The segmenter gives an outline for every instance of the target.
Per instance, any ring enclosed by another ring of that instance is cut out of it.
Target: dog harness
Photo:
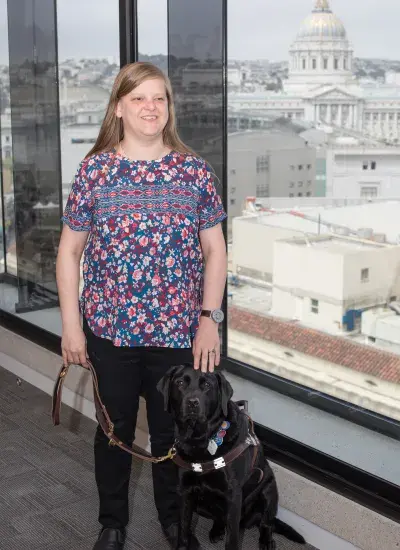
[[[249,415],[245,412],[249,423],[248,430],[248,434],[245,440],[237,446],[230,450],[227,454],[210,461],[199,463],[193,463],[183,460],[177,453],[172,460],[181,468],[188,471],[192,471],[199,474],[206,474],[223,468],[232,463],[250,447],[254,449],[251,467],[251,473],[255,470],[255,466],[257,459],[260,446],[260,442],[255,434],[253,421]],[[260,470],[261,475],[259,481],[260,482],[263,477],[263,472]]]

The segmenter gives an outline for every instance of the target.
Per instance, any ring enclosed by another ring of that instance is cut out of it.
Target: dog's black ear
[[[176,373],[182,366],[172,366],[167,372],[159,382],[157,385],[157,390],[163,394],[164,400],[164,410],[171,413],[170,406],[170,390],[171,382]]]
[[[225,377],[221,372],[216,372],[216,376],[218,380],[220,396],[222,410],[225,417],[227,416],[228,412],[228,403],[231,399],[233,395],[233,389],[231,385]]]

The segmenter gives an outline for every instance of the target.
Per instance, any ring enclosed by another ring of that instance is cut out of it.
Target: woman
[[[181,142],[177,134],[171,84],[162,71],[147,62],[126,65],[116,78],[105,117],[96,144],[80,165],[64,213],[64,222],[57,262],[57,277],[62,317],[62,352],[64,362],[85,365],[88,356],[98,374],[101,397],[115,426],[115,434],[129,445],[133,442],[140,395],[146,398],[152,455],[165,456],[174,441],[173,419],[164,410],[162,397],[155,387],[170,366],[194,360],[194,368],[212,372],[221,360],[218,324],[224,318],[220,310],[226,278],[226,249],[221,227],[225,214],[208,165]],[[93,550],[117,550],[123,547],[128,516],[128,496],[131,456],[110,444],[98,426],[95,439],[95,472],[100,501],[99,522],[103,526]],[[154,498],[163,531],[172,547],[176,541],[179,508],[176,492],[177,472],[173,462],[153,465]],[[78,293],[80,260],[84,249],[84,285],[79,308]],[[83,329],[80,322],[80,312],[83,317]]]

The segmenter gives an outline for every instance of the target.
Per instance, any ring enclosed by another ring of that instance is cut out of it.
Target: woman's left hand
[[[200,367],[202,372],[213,372],[215,366],[218,366],[220,362],[220,341],[218,329],[218,324],[209,318],[201,317],[199,326],[193,344],[194,368],[197,371]]]

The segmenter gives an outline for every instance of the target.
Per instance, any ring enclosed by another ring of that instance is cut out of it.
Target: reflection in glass
[[[95,143],[105,112],[113,82],[119,70],[119,3],[109,0],[57,0],[57,15],[59,74],[60,119],[63,206],[65,205],[75,173],[79,164]],[[79,17],[74,16],[78,13]]]
[[[168,73],[168,0],[137,0],[137,17],[138,39],[138,61],[150,62],[157,66],[166,73]]]
[[[400,93],[399,62],[376,26],[364,29],[364,43],[351,43],[346,22],[351,20],[351,6],[335,14],[333,2],[306,1],[303,22],[286,12],[271,18],[266,4],[259,16],[260,21],[272,21],[277,29],[284,21],[286,42],[262,25],[252,24],[252,41],[248,40],[249,27],[239,1],[229,3],[228,121],[229,267],[229,356],[398,420],[400,415],[400,233],[397,220],[400,206]],[[365,21],[374,21],[377,8],[371,5],[364,13]],[[257,0],[249,0],[249,13],[261,9]],[[398,40],[398,32],[392,27],[392,41]]]
[[[13,179],[12,148],[11,118],[10,97],[9,53],[8,40],[7,9],[7,0],[0,0],[0,132],[1,140],[0,179],[0,272],[2,281],[9,280],[16,275],[17,271],[15,249],[15,229]]]
[[[169,51],[169,75],[174,89],[179,132],[184,141],[211,164],[218,180],[222,183],[223,147],[223,92],[224,88],[223,77],[223,4],[222,0],[208,0],[203,2],[191,3],[181,0],[169,0],[168,7]],[[217,190],[222,194],[222,186],[220,182]]]
[[[11,124],[13,155],[13,193],[15,217],[15,248],[17,271],[16,283],[18,292],[15,308],[16,313],[30,312],[58,305],[55,277],[55,262],[60,231],[60,187],[57,85],[56,74],[56,49],[54,1],[48,0],[38,3],[18,0],[8,4],[10,76]]]

